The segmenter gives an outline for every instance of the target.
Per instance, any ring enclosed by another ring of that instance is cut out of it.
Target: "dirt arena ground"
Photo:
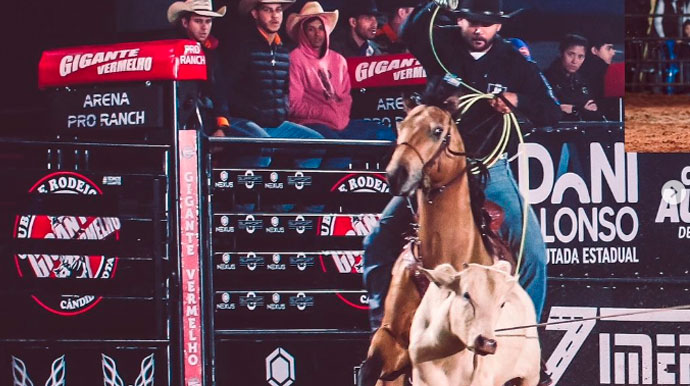
[[[690,95],[665,95],[635,94],[627,93],[624,100],[625,104],[625,145],[626,151],[635,152],[690,152]]]

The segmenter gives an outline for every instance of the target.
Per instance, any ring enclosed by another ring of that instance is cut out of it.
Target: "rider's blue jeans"
[[[384,310],[384,302],[391,279],[392,268],[404,243],[402,235],[408,230],[412,221],[412,213],[407,204],[407,199],[403,197],[394,197],[383,211],[379,224],[364,240],[364,259],[363,266],[364,282],[369,294],[369,313],[372,330],[380,326]],[[505,219],[499,233],[509,244],[517,259],[522,231],[522,218],[523,202],[516,181],[506,159],[502,158],[489,171],[489,177],[484,191],[486,198],[501,206],[505,213]],[[537,218],[531,206],[528,211],[527,228],[523,256],[523,262],[520,271],[520,282],[533,300],[538,320],[540,320],[546,294],[546,267],[547,259],[545,246]]]

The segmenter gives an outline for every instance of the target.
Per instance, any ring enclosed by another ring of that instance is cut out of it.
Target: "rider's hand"
[[[500,113],[506,114],[511,112],[510,107],[500,98],[497,97],[490,100],[490,104],[493,109]],[[517,107],[518,102],[518,98],[517,94],[510,92],[505,92],[502,94],[513,106]]]
[[[590,100],[585,103],[584,108],[585,109],[589,111],[597,111],[598,109],[597,105],[595,104],[594,100]]]
[[[574,106],[570,104],[561,104],[560,107],[563,112],[567,114],[572,114],[573,112],[573,108]]]

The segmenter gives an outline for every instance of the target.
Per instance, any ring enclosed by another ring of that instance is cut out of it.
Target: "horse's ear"
[[[460,103],[461,101],[459,96],[457,95],[452,95],[446,99],[443,103],[443,106],[445,110],[446,110],[453,116],[458,112]]]
[[[448,286],[455,281],[459,277],[457,271],[449,264],[442,264],[431,270],[419,268],[422,273],[432,282],[436,284],[439,287]]]
[[[420,100],[419,95],[415,93],[411,94],[405,94],[405,92],[402,96],[404,108],[404,110],[406,113],[408,112],[420,104]]]

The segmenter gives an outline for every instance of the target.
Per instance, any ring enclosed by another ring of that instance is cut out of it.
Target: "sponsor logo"
[[[221,255],[221,263],[217,264],[216,268],[219,270],[234,270],[236,269],[236,265],[235,263],[231,263],[231,254],[226,252]]]
[[[255,184],[261,184],[263,180],[263,177],[259,175],[255,175],[252,170],[248,170],[242,175],[237,176],[238,180],[238,184],[244,184],[246,188],[250,190],[254,188]]]
[[[233,188],[234,186],[234,182],[232,181],[228,181],[229,177],[229,173],[224,170],[219,173],[219,177],[220,181],[216,181],[214,185],[216,188],[223,189]]]
[[[405,58],[403,59],[395,59],[390,61],[386,60],[376,61],[377,60],[363,62],[358,64],[355,69],[355,78],[357,82],[361,82],[373,77],[376,75],[380,75],[391,71],[394,80],[417,78],[423,78],[427,76],[423,68],[416,58]]]
[[[95,52],[72,55],[66,55],[61,58],[59,65],[59,73],[62,78],[76,72],[93,66],[97,66],[97,73],[100,75],[109,73],[139,71],[151,71],[153,59],[152,57],[139,57],[140,48],[128,49]]]
[[[279,293],[273,293],[272,298],[271,296],[272,303],[268,304],[267,304],[266,308],[269,310],[274,310],[272,311],[279,310],[286,310],[286,304],[284,303],[280,303],[281,297]]]
[[[379,214],[361,214],[359,215],[327,215],[321,217],[318,227],[318,236],[365,236],[371,233],[378,222]],[[362,274],[362,250],[348,250],[346,251],[325,251],[319,256],[323,272],[336,271],[341,274]],[[388,192],[388,186],[383,175],[375,174],[349,174],[336,183],[330,191],[359,193],[357,192]],[[359,293],[335,293],[338,297],[349,306],[363,310],[368,309],[367,298]]]
[[[122,177],[120,176],[104,176],[102,180],[102,184],[108,186],[121,186],[122,184]]]
[[[65,386],[65,379],[66,371],[64,354],[52,362],[50,375],[45,383],[45,386]],[[25,364],[22,360],[12,355],[12,371],[14,383],[14,386],[33,386],[34,384],[30,378]]]
[[[38,215],[23,215],[16,218],[14,237],[18,239],[102,240],[118,240],[121,223],[117,217],[62,216]],[[20,278],[49,278],[56,279],[69,278],[92,279],[110,279],[115,275],[118,258],[93,255],[63,255],[39,254],[15,254],[16,267]],[[72,172],[57,172],[42,178],[29,190],[29,194],[61,194],[84,195],[101,195],[102,191],[94,182],[82,175]],[[53,313],[64,316],[72,316],[88,311],[101,301],[102,297],[90,295],[59,295],[49,296],[31,296],[41,307]]]
[[[221,293],[221,303],[216,304],[216,308],[220,310],[234,310],[236,309],[236,305],[235,303],[231,303],[231,297],[230,293],[226,292]]]
[[[259,219],[258,220],[252,215],[247,215],[244,220],[238,220],[238,228],[241,230],[245,230],[249,234],[253,234],[255,231],[263,228],[263,220]]]
[[[255,292],[249,292],[244,296],[240,296],[240,306],[246,307],[248,310],[252,311],[259,307],[264,307],[264,300],[263,296],[257,296]]]
[[[297,171],[294,176],[288,176],[288,185],[293,186],[298,190],[302,190],[304,187],[312,185],[312,176],[305,176],[302,171]]]
[[[599,374],[599,385],[618,384],[634,385],[639,384],[659,385],[664,384],[690,384],[690,354],[686,351],[690,344],[690,334],[679,334],[676,328],[669,329],[667,333],[646,334],[611,331],[614,326],[627,331],[623,324],[631,322],[638,324],[644,323],[658,331],[670,323],[690,323],[690,310],[661,310],[648,309],[580,307],[559,306],[551,308],[547,322],[573,321],[570,323],[547,325],[546,331],[564,331],[563,336],[546,363],[555,385],[561,379],[596,326],[598,326]],[[601,320],[578,320],[596,317],[608,317]],[[590,358],[587,358],[587,368],[591,368]],[[631,315],[629,314],[642,311],[646,313]]]
[[[315,302],[313,296],[307,296],[304,292],[300,292],[295,296],[290,296],[289,300],[289,304],[291,307],[295,307],[300,311],[304,311],[309,307],[313,307]]]
[[[268,270],[278,270],[282,271],[286,270],[286,266],[285,263],[281,264],[281,255],[275,252],[272,256],[272,264],[269,264],[267,267]]]
[[[265,265],[264,257],[258,256],[253,252],[250,252],[245,256],[240,257],[240,263],[239,263],[241,267],[245,267],[251,271],[254,271],[257,267],[261,267]]]
[[[274,386],[290,386],[296,381],[295,370],[295,358],[282,348],[277,348],[265,358],[266,372],[266,379],[269,385]]]
[[[291,256],[289,260],[289,265],[297,267],[298,271],[303,271],[310,267],[314,266],[315,262],[315,258],[312,256],[307,256],[303,253],[299,253],[295,256]]]
[[[234,226],[228,226],[230,223],[230,219],[228,216],[224,215],[220,217],[220,226],[216,226],[214,229],[215,232],[222,233],[233,233],[236,231],[235,230]]]
[[[623,143],[614,143],[612,151],[606,150],[602,144],[594,142],[589,144],[590,180],[588,184],[579,174],[570,172],[558,175],[554,169],[554,161],[546,148],[537,143],[520,144],[519,155],[528,158],[518,160],[520,190],[532,205],[543,204],[550,206],[537,209],[544,241],[551,246],[547,249],[548,263],[552,265],[617,264],[638,265],[640,261],[634,244],[640,229],[640,220],[636,209],[639,199],[637,153],[625,153]],[[535,162],[541,166],[542,172],[540,176],[530,176],[530,170],[539,170],[527,167]]]
[[[285,228],[282,226],[278,226],[280,225],[280,221],[279,217],[275,216],[273,216],[270,221],[271,225],[271,226],[266,228],[266,233],[274,234],[277,233],[285,233]]]
[[[279,176],[277,172],[271,172],[269,176],[270,182],[265,183],[264,186],[267,189],[282,189],[284,188],[284,184],[282,182],[278,182]]]
[[[313,229],[313,220],[306,220],[303,216],[299,215],[293,220],[288,220],[288,228],[295,231],[299,234],[303,234],[307,230]]]
[[[117,365],[114,359],[102,353],[102,368],[105,386],[123,386],[126,384],[122,379],[117,369]],[[154,354],[152,353],[142,360],[140,368],[140,372],[132,386],[154,386],[155,365]]]

